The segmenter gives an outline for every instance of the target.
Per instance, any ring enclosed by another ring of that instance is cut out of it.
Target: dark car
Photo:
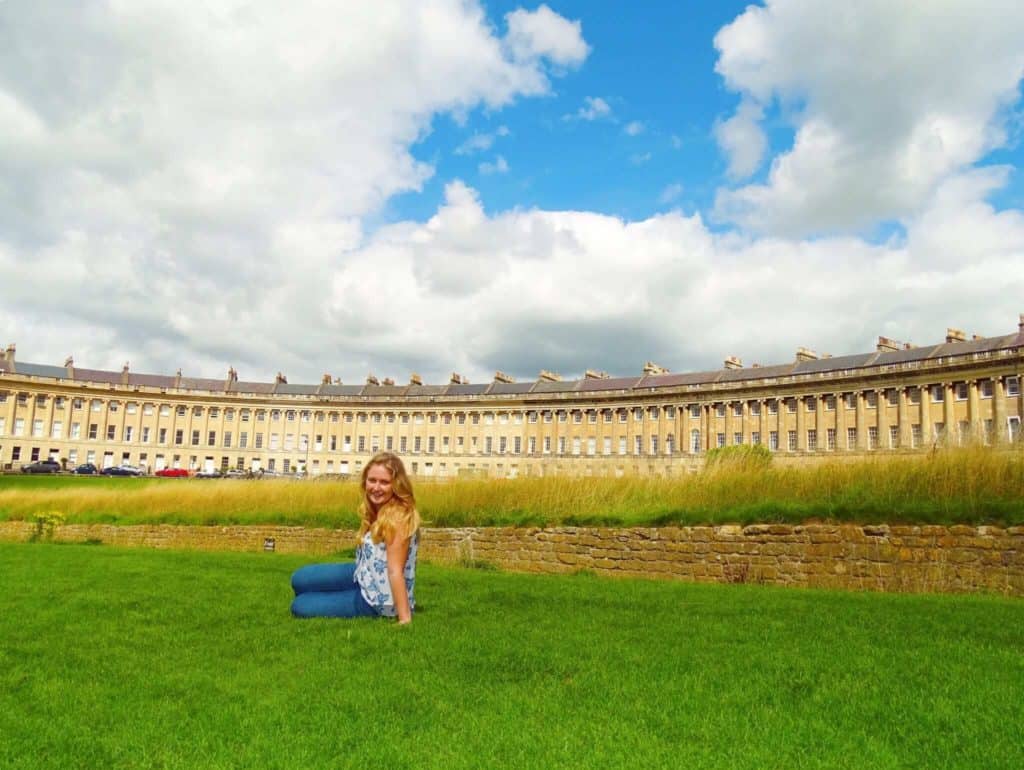
[[[133,466],[125,465],[120,466],[113,466],[105,468],[101,471],[101,475],[114,476],[138,476],[142,475],[141,469]]]
[[[98,469],[96,465],[92,463],[86,463],[78,465],[72,473],[84,475],[93,475],[98,473]]]
[[[55,460],[41,460],[21,467],[22,473],[30,473],[34,474],[43,473],[56,473],[61,471],[61,464]]]

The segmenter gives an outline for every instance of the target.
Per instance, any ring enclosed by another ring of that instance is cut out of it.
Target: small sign
[[[263,544],[263,550],[266,552],[275,552],[275,538],[269,537],[264,539]]]

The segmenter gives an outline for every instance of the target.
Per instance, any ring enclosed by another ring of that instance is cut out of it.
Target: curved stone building
[[[232,368],[223,380],[144,374],[78,368],[70,358],[61,366],[20,362],[12,344],[0,355],[0,467],[11,471],[37,459],[55,458],[69,466],[90,461],[99,466],[134,464],[153,472],[162,468],[263,470],[281,473],[355,474],[375,451],[388,448],[400,453],[418,476],[592,474],[670,474],[698,468],[709,448],[760,443],[782,456],[802,460],[840,454],[921,451],[946,442],[1005,442],[1019,440],[1022,414],[1021,376],[1024,371],[1024,314],[1016,333],[973,340],[949,328],[945,342],[917,347],[880,337],[875,352],[831,357],[800,348],[789,363],[744,368],[738,359],[728,358],[717,371],[675,374],[649,363],[639,376],[615,377],[589,370],[583,379],[568,381],[546,371],[532,382],[518,382],[499,372],[490,383],[470,384],[454,373],[449,384],[426,385],[414,374],[407,385],[369,377],[364,385],[344,385],[327,375],[316,385],[289,384],[281,374],[271,383],[241,381]]]

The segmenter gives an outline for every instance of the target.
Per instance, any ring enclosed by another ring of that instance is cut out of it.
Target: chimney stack
[[[547,370],[541,370],[538,379],[542,381],[555,382],[561,381],[562,379],[561,375],[557,373],[551,372]]]
[[[332,382],[332,376],[328,373],[324,373],[322,376],[321,385],[330,385]]]
[[[646,361],[642,370],[644,375],[660,375],[669,373],[667,369],[651,361]]]
[[[879,335],[876,348],[877,352],[895,352],[899,350],[901,343],[893,339]]]
[[[965,332],[959,329],[948,327],[946,335],[946,343],[962,342],[966,341],[966,336]]]
[[[817,360],[819,358],[817,353],[805,347],[799,347],[796,352],[796,362],[803,362]]]
[[[368,373],[366,380],[366,385],[373,385],[377,386],[381,384],[377,377],[373,373]]]
[[[5,360],[10,363],[14,363],[15,361],[16,346],[15,343],[9,343],[6,348],[5,355]]]
[[[494,377],[494,382],[501,383],[514,383],[515,381],[513,377],[501,371],[496,371]]]
[[[275,384],[287,384],[288,381],[286,376],[280,372],[278,372],[275,379]]]
[[[730,356],[725,359],[723,363],[725,369],[730,370],[740,369],[743,368],[742,360],[738,357],[734,356]]]
[[[393,378],[384,378],[381,382],[382,385],[387,386],[394,386],[395,382]]]
[[[412,373],[410,376],[410,385],[419,386],[423,385],[422,377],[417,373]]]
[[[609,375],[607,372],[587,369],[584,374],[585,379],[608,379]]]
[[[469,384],[459,373],[452,372],[450,378],[450,384]]]
[[[68,379],[74,379],[74,361],[72,356],[68,356],[65,360],[64,364],[67,374]]]
[[[1024,312],[1019,315],[1019,321],[1018,328],[1020,333],[1024,334]]]

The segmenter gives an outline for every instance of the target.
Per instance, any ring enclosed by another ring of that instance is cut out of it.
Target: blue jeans
[[[344,618],[376,616],[376,611],[363,597],[359,586],[355,579],[355,563],[329,563],[308,565],[293,572],[291,581],[296,597],[291,606],[291,611],[294,616],[302,618],[317,617],[340,617]]]

